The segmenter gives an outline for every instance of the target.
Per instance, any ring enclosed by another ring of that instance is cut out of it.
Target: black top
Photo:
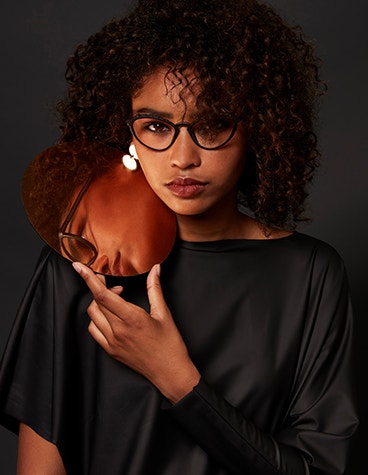
[[[289,474],[315,474],[343,474],[349,441],[358,423],[350,395],[349,360],[352,321],[345,270],[340,258],[330,246],[299,233],[287,237],[275,240],[232,240],[204,243],[179,242],[162,266],[161,278],[165,297],[194,362],[203,378],[197,387],[176,405],[171,406],[151,383],[122,364],[109,357],[94,341],[87,331],[89,320],[86,309],[91,299],[90,291],[68,261],[48,249],[44,251],[22,304],[4,356],[1,372],[0,412],[2,423],[16,432],[19,419],[59,447],[68,475],[201,475],[245,474],[254,475]],[[124,298],[148,309],[146,291],[146,275],[131,277],[107,277],[108,285],[124,285]]]

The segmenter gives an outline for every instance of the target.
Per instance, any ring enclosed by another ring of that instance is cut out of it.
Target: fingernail
[[[161,266],[162,265],[158,264],[156,266],[156,272],[159,277],[161,273]]]
[[[72,265],[75,270],[79,273],[82,271],[82,268],[78,262],[73,262]]]

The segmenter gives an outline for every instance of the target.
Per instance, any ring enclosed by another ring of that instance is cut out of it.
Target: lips
[[[197,195],[201,193],[205,187],[207,183],[196,180],[192,178],[184,177],[178,177],[173,180],[167,184],[167,187],[174,195],[185,198],[189,198]]]

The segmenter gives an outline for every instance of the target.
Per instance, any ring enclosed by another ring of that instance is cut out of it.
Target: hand
[[[107,288],[104,281],[94,274],[92,270],[80,263],[76,263],[72,265],[85,281],[95,298],[87,310],[91,320],[89,327],[89,332],[99,345],[113,358],[123,363],[144,376],[156,386],[164,396],[174,403],[190,392],[199,381],[200,375],[190,358],[185,344],[176,326],[164,299],[159,277],[160,265],[155,265],[151,270],[147,279],[147,290],[150,307],[150,314],[138,306],[126,301],[118,295],[123,291],[122,287]]]

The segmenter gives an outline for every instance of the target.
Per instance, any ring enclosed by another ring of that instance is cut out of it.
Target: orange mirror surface
[[[59,144],[42,152],[31,162],[23,178],[22,193],[23,203],[30,222],[45,242],[65,257],[72,261],[80,261],[89,266],[97,273],[126,276],[147,273],[152,266],[165,260],[174,245],[176,234],[176,219],[174,213],[157,197],[148,184],[140,168],[133,171],[126,169],[121,162],[122,151],[100,144],[89,144],[77,142]]]

